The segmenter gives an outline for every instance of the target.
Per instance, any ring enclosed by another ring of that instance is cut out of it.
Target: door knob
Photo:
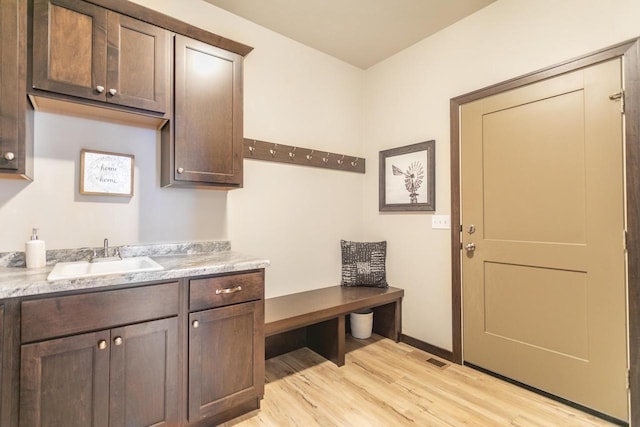
[[[465,245],[465,249],[466,251],[471,252],[475,251],[476,247],[475,243],[470,242]]]
[[[103,93],[105,89],[103,86],[98,85],[97,87],[96,85],[96,91],[99,93]]]
[[[195,329],[199,327],[199,322],[198,320],[194,320],[192,323],[193,328]]]
[[[117,90],[113,88],[111,89],[109,89],[109,93],[111,96],[115,96],[117,94]]]
[[[98,348],[101,350],[103,350],[107,348],[107,341],[105,340],[100,340],[98,343]]]
[[[16,155],[12,152],[6,152],[3,156],[5,160],[9,161],[14,160],[15,156]]]
[[[122,345],[123,341],[122,337],[119,336],[114,339],[114,343],[117,347],[118,346]]]

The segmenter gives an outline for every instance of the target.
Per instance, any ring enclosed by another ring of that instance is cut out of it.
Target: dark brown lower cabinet
[[[255,301],[197,312],[189,314],[189,363],[188,412],[189,422],[195,422],[201,419],[210,417],[214,418],[224,412],[252,401],[257,405],[264,392],[264,300]]]
[[[174,317],[154,321],[23,345],[21,349],[20,406],[20,427],[52,427],[57,426],[76,427],[174,426],[178,424],[178,343],[177,339],[178,319]]]
[[[4,304],[0,304],[0,425],[2,425],[3,420],[8,417],[4,413],[5,409],[3,403],[3,386],[4,374],[3,376],[4,368],[3,360],[4,348],[3,344],[4,340]]]

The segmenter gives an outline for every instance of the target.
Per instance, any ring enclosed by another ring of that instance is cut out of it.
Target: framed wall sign
[[[130,197],[133,196],[134,171],[134,156],[132,155],[86,150],[86,149],[81,150],[80,169],[80,194],[87,195],[99,195],[122,196]]]
[[[380,151],[379,158],[379,211],[435,211],[435,139],[403,147]]]

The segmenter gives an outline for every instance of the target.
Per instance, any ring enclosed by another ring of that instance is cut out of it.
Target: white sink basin
[[[138,257],[124,258],[120,260],[91,262],[87,261],[69,262],[61,262],[57,263],[52,271],[46,279],[50,281],[91,277],[105,275],[155,271],[163,270],[163,267],[148,257]]]

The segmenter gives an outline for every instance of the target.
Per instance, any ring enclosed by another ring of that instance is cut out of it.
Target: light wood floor
[[[370,340],[347,339],[346,365],[340,368],[306,348],[267,360],[265,397],[259,410],[225,424],[226,427],[283,426],[341,426],[363,427],[368,426],[554,426],[605,426],[610,424],[595,417],[464,366],[449,364],[441,369],[425,361],[433,356],[412,347],[374,335]]]

